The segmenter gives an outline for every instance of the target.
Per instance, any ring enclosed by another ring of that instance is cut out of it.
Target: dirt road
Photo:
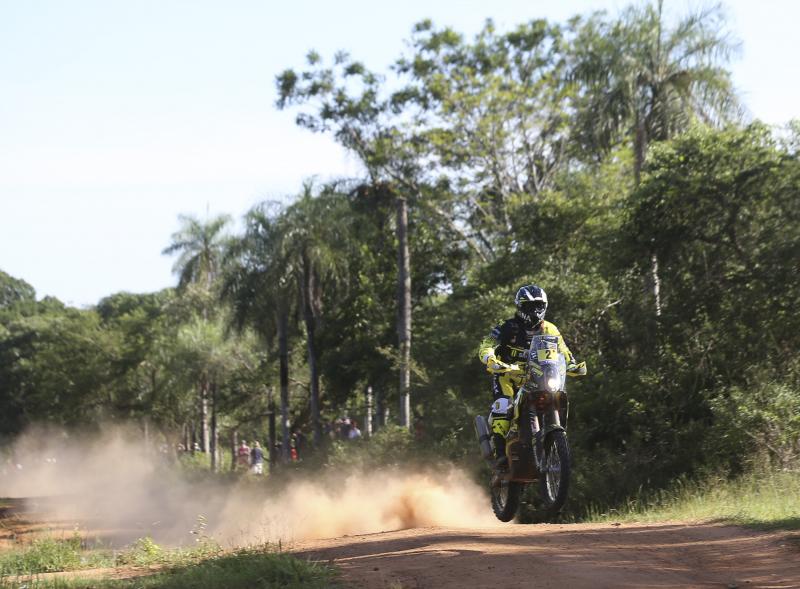
[[[764,533],[731,526],[708,524],[667,523],[644,525],[509,525],[503,528],[480,529],[427,528],[300,542],[293,546],[293,552],[324,561],[331,561],[342,570],[346,586],[365,589],[528,588],[591,589],[610,588],[800,588],[800,545],[797,537],[786,532]]]

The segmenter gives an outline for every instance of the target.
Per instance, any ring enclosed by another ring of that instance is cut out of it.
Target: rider
[[[559,328],[544,319],[548,303],[547,295],[543,289],[535,285],[526,285],[518,289],[515,298],[516,314],[493,329],[490,335],[481,344],[479,354],[481,360],[493,376],[493,392],[494,400],[490,419],[497,467],[503,467],[508,463],[505,451],[505,440],[510,428],[509,412],[513,404],[513,396],[525,379],[525,368],[529,346],[534,335],[547,335],[560,336]],[[577,364],[574,357],[564,342],[563,338],[559,337],[559,348],[566,360],[568,373],[574,375],[586,373],[585,361]]]

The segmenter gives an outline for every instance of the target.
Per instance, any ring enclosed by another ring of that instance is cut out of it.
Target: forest
[[[107,423],[136,424],[147,444],[196,452],[210,470],[219,470],[239,438],[267,440],[274,426],[271,476],[289,468],[293,432],[303,434],[308,461],[355,448],[401,460],[420,455],[480,467],[472,420],[491,404],[490,378],[477,355],[478,345],[491,329],[514,312],[513,295],[522,284],[537,284],[549,293],[548,320],[556,324],[589,375],[570,382],[569,435],[577,474],[569,502],[576,517],[594,504],[617,505],[639,492],[712,475],[731,477],[757,469],[796,470],[800,464],[800,130],[797,120],[777,129],[752,119],[736,91],[728,66],[738,46],[719,7],[666,19],[658,2],[628,7],[617,15],[588,14],[560,23],[537,20],[499,31],[490,20],[473,38],[425,20],[413,27],[404,53],[378,71],[345,52],[327,57],[310,51],[303,69],[288,69],[276,77],[277,107],[311,133],[329,134],[360,162],[363,175],[323,183],[310,179],[282,202],[264,201],[248,211],[240,232],[230,217],[181,216],[162,253],[175,260],[176,286],[156,293],[112,293],[90,308],[73,308],[52,297],[38,298],[33,286],[0,270],[0,443],[9,443],[28,428],[39,424],[85,430]],[[330,426],[342,417],[357,421],[364,437],[347,445],[331,439]]]

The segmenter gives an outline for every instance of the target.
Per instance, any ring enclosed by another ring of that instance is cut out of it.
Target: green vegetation
[[[589,521],[637,522],[673,521],[721,521],[765,529],[800,529],[800,476],[796,473],[769,473],[760,475],[750,474],[731,481],[723,478],[710,478],[700,482],[689,481],[674,485],[669,489],[653,493],[644,493],[638,498],[631,500],[619,508],[610,511],[590,510]]]
[[[67,539],[45,538],[35,540],[28,546],[0,552],[0,587],[9,589],[21,586],[49,588],[108,587],[258,587],[332,587],[333,571],[327,567],[276,552],[269,545],[239,549],[232,553],[223,551],[217,544],[201,534],[196,546],[189,548],[163,548],[148,537],[141,538],[123,551],[114,551],[101,547],[87,547],[77,533]],[[157,573],[137,577],[133,580],[81,580],[79,574],[69,578],[42,578],[41,574],[59,571],[76,571],[101,567],[116,567],[129,568],[156,567]]]
[[[111,566],[115,563],[112,551],[102,550],[86,550],[82,539],[77,533],[70,537],[65,539],[53,538],[43,538],[35,540],[28,546],[16,549],[0,552],[0,578],[11,575],[30,574]]]
[[[280,447],[269,475],[287,472],[293,430],[306,434],[305,465],[348,463],[384,455],[394,462],[428,455],[477,466],[478,456],[471,424],[475,413],[488,411],[490,382],[475,353],[478,343],[497,322],[511,315],[513,294],[520,285],[535,282],[550,293],[548,319],[556,323],[591,374],[570,387],[569,432],[576,468],[567,518],[626,505],[631,496],[657,497],[680,481],[703,481],[710,471],[734,478],[750,471],[800,468],[800,220],[800,124],[777,130],[743,119],[726,64],[732,48],[722,13],[714,8],[671,22],[657,2],[640,4],[616,15],[596,14],[562,24],[538,20],[501,32],[490,22],[472,39],[425,21],[415,26],[405,52],[381,72],[342,52],[327,60],[312,52],[304,70],[287,70],[277,78],[278,104],[312,132],[330,133],[363,164],[363,177],[302,186],[288,204],[259,203],[247,214],[241,235],[229,233],[229,219],[184,217],[165,252],[176,255],[177,288],[149,294],[113,293],[90,309],[72,309],[51,298],[37,300],[32,286],[0,272],[0,438],[10,442],[29,425],[42,422],[84,432],[107,420],[138,423],[144,441],[172,456],[179,444],[202,455],[180,457],[187,466],[228,469],[228,449],[240,438],[266,440],[269,422]],[[367,387],[373,389],[375,428],[383,433],[350,448],[332,441],[324,426],[345,415],[365,423]],[[414,432],[399,436],[393,424]]]
[[[33,575],[22,579],[13,580],[0,576],[0,588],[7,589],[109,589],[182,589],[189,587],[200,589],[215,589],[221,587],[232,589],[276,589],[280,588],[295,589],[318,589],[336,587],[334,572],[326,566],[294,557],[290,555],[257,549],[241,549],[234,553],[220,554],[201,560],[186,561],[179,564],[170,564],[157,572],[128,579],[115,580],[101,579],[82,579],[78,576],[69,578],[52,578],[44,579]]]
[[[68,538],[47,537],[36,539],[28,545],[24,545],[0,552],[0,576],[28,575],[61,571],[71,571],[102,567],[165,565],[175,566],[191,563],[222,554],[222,550],[217,544],[202,536],[196,546],[188,548],[164,549],[148,537],[141,538],[128,548],[123,550],[113,550],[102,545],[88,546],[77,532]]]

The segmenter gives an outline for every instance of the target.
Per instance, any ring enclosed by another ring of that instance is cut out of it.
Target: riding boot
[[[508,459],[506,455],[506,442],[504,436],[495,432],[492,437],[494,448],[495,466],[499,471],[508,467]]]

